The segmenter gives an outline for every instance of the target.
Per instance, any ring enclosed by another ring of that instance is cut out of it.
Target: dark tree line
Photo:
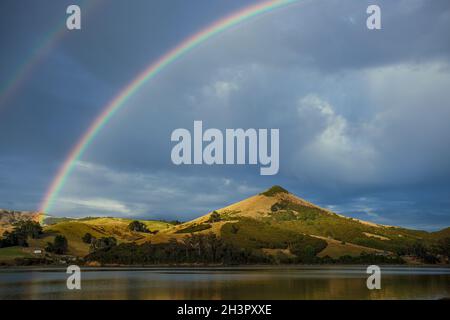
[[[2,239],[0,241],[0,247],[6,247],[17,246],[28,247],[27,239],[30,237],[34,239],[39,237],[43,232],[41,225],[37,222],[31,221],[20,221],[14,224],[14,229],[10,232],[8,231],[4,232]]]
[[[439,262],[440,260],[438,255],[442,255],[448,257],[449,254],[448,251],[450,247],[446,247],[445,243],[450,240],[442,239],[435,244],[431,246],[424,245],[421,241],[417,241],[411,245],[398,249],[397,252],[398,255],[408,255],[413,256],[428,264],[434,264]]]
[[[240,249],[226,243],[212,233],[206,235],[198,234],[188,235],[180,242],[172,238],[168,243],[157,243],[159,244],[146,243],[139,245],[132,243],[122,244],[105,249],[96,250],[87,256],[85,260],[92,261],[96,261],[107,264],[110,263],[130,264],[175,264],[190,263],[195,264],[199,263],[212,264],[244,264],[267,263],[271,261],[264,255],[255,253],[249,250]]]
[[[447,262],[450,262],[450,237],[445,238],[441,239],[440,239],[437,244],[435,249],[437,253],[441,255],[447,259]]]
[[[110,247],[97,250],[89,254],[85,259],[88,261],[96,261],[105,264],[139,265],[168,264],[211,264],[234,265],[257,264],[301,264],[305,263],[324,264],[331,264],[336,263],[341,264],[364,263],[393,263],[397,264],[404,263],[402,259],[395,257],[383,256],[372,254],[363,254],[357,257],[345,256],[338,259],[333,259],[327,256],[322,258],[316,256],[316,249],[308,245],[303,248],[297,247],[293,250],[300,256],[289,256],[281,253],[277,255],[265,255],[259,250],[242,249],[225,242],[214,234],[210,233],[208,234],[192,234],[185,237],[180,241],[172,239],[167,243],[157,243],[159,244],[146,243],[139,245],[132,243],[125,243]]]

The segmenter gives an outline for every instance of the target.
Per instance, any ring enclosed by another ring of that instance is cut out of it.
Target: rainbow
[[[37,219],[36,217],[38,223],[42,225],[44,225],[44,221],[47,216],[48,215],[43,214],[45,213],[39,212],[38,211],[37,217]]]
[[[33,72],[34,69],[39,63],[51,50],[54,46],[62,37],[64,29],[59,26],[64,24],[60,24],[56,30],[49,33],[32,52],[17,69],[14,74],[3,86],[0,91],[0,105],[7,101],[9,97],[13,96],[18,89]]]
[[[0,88],[0,106],[6,103],[10,97],[14,96],[14,95],[25,81],[32,75],[34,70],[56,45],[67,33],[65,19],[58,22],[52,30],[46,34],[37,46],[32,50],[23,63],[19,65],[9,80],[4,83]],[[95,9],[96,9],[100,1],[94,2],[90,2],[86,4],[86,9],[83,13],[87,12],[89,13]],[[85,6],[81,5],[84,11]]]
[[[124,104],[135,93],[148,81],[152,79],[166,67],[182,56],[210,38],[246,20],[285,6],[298,2],[300,0],[271,0],[252,5],[217,21],[199,32],[189,37],[151,64],[115,96],[102,110],[70,152],[51,183],[39,207],[39,212],[49,212],[53,203],[74,167],[92,141],[98,133]]]

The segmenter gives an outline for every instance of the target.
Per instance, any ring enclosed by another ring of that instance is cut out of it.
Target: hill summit
[[[439,237],[440,232],[430,233],[425,231],[411,230],[399,227],[388,226],[344,216],[318,206],[297,196],[280,186],[274,185],[263,192],[209,213],[191,221],[164,230],[157,235],[154,241],[168,241],[171,237],[180,240],[187,234],[207,234],[212,232],[233,245],[254,250],[258,250],[270,254],[292,256],[294,251],[298,251],[298,247],[312,246],[315,253],[320,257],[328,256],[334,258],[345,256],[358,256],[364,253],[389,256],[401,252],[418,241],[427,243],[431,243]],[[294,243],[297,249],[293,249]]]
[[[118,244],[168,246],[176,243],[183,245],[194,241],[201,246],[203,236],[214,244],[215,239],[247,254],[263,256],[263,262],[268,257],[278,262],[313,263],[319,259],[322,263],[328,259],[351,259],[343,262],[358,262],[359,257],[382,257],[389,258],[414,254],[418,247],[423,254],[436,246],[443,239],[449,237],[449,228],[436,232],[430,232],[383,225],[344,216],[318,206],[291,193],[283,187],[275,185],[260,193],[219,209],[214,210],[193,220],[182,223],[170,223],[162,221],[140,221],[147,226],[148,232],[137,232],[128,227],[134,220],[119,218],[98,218],[92,217],[79,219],[61,218],[46,219],[43,236],[39,239],[30,240],[30,247],[42,248],[58,234],[63,235],[68,239],[68,254],[83,257],[92,252],[92,246],[82,240],[87,233],[97,239],[114,237]],[[134,247],[111,253],[110,260],[116,255],[121,256]],[[147,247],[150,253],[153,248]]]

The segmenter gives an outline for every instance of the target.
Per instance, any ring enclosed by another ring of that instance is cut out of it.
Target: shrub
[[[108,250],[116,246],[117,244],[117,240],[113,237],[101,237],[103,238],[95,239],[91,242],[91,246],[90,248],[91,252],[94,252],[98,250]]]
[[[213,211],[211,214],[209,219],[208,222],[213,223],[221,221],[221,217],[219,213],[217,211]]]
[[[82,237],[82,240],[84,243],[91,244],[92,242],[95,238],[94,236],[91,235],[93,234],[87,233]]]
[[[142,232],[149,233],[149,231],[145,224],[139,221],[136,220],[132,222],[128,225],[129,230],[137,232]]]
[[[280,193],[289,193],[288,191],[280,186],[276,185],[273,186],[264,192],[260,193],[260,195],[263,195],[268,197],[272,197],[277,194]]]
[[[46,251],[49,252],[57,254],[63,254],[67,253],[68,247],[68,242],[66,237],[62,235],[57,235],[55,238],[53,243],[48,242],[47,244]]]

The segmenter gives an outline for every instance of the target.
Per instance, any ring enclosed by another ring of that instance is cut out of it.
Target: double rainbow
[[[167,66],[200,44],[212,37],[248,19],[297,2],[300,0],[273,0],[256,4],[248,7],[217,21],[199,32],[186,39],[150,65],[116,95],[103,109],[71,151],[57,173],[47,191],[39,208],[39,212],[49,212],[55,199],[64,185],[75,165],[98,133],[108,122],[121,107],[125,104],[127,100],[147,82],[152,79]]]

